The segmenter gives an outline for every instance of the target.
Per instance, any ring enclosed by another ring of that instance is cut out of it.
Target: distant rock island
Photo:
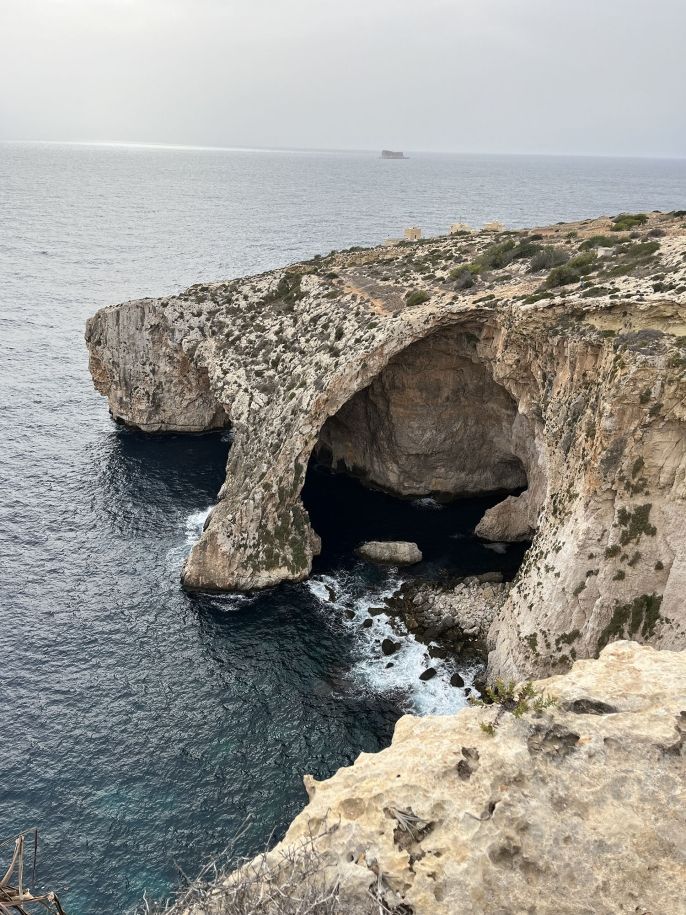
[[[405,155],[403,151],[394,151],[385,149],[381,151],[381,159],[408,159],[409,157]]]

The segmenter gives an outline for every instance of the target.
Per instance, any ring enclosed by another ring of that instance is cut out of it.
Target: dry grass
[[[176,897],[160,904],[151,903],[145,898],[136,915],[247,915],[353,915],[350,905],[345,903],[333,867],[325,861],[317,846],[317,838],[322,835],[317,836],[310,836],[295,845],[269,853],[264,853],[251,860],[237,860],[233,852],[234,843],[206,866],[198,877],[178,891]],[[369,897],[362,908],[356,903],[354,915],[400,915],[400,911],[389,908],[384,899],[382,876],[370,871]],[[336,830],[335,825],[326,831]]]

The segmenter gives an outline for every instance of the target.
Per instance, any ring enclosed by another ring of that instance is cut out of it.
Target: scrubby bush
[[[475,284],[474,276],[472,272],[467,269],[463,269],[458,272],[451,271],[450,277],[455,280],[455,287],[459,290],[467,289],[473,287]]]
[[[583,275],[590,273],[595,265],[596,256],[595,251],[588,251],[578,255],[563,265],[552,269],[544,284],[548,288],[553,288],[574,283],[579,282]]]
[[[622,255],[631,260],[641,260],[650,257],[660,249],[660,243],[656,241],[649,241],[631,244],[627,244],[621,251]]]
[[[467,272],[474,276],[478,275],[481,269],[481,265],[476,262],[474,262],[459,265],[450,271],[449,278],[454,280],[458,278],[462,273]]]
[[[512,259],[517,260],[532,257],[537,254],[542,250],[542,246],[531,239],[523,239],[512,251]]]
[[[424,290],[415,290],[408,293],[405,298],[406,304],[409,306],[415,306],[424,303],[430,299],[429,293]]]
[[[611,247],[620,243],[620,240],[606,235],[594,235],[584,241],[580,246],[581,250],[586,250],[601,247]]]
[[[647,222],[648,218],[646,214],[641,213],[635,214],[619,214],[613,221],[611,227],[611,231],[616,232],[620,232],[629,231],[637,227],[642,226]]]
[[[508,239],[500,243],[495,244],[486,249],[477,260],[481,265],[481,270],[495,269],[499,269],[510,263],[513,258],[513,251],[515,244],[512,239]]]
[[[531,258],[530,271],[535,272],[560,266],[568,261],[570,256],[568,252],[561,248],[553,246],[545,246]]]
[[[135,915],[186,915],[190,912],[202,912],[214,915],[336,915],[349,910],[342,898],[341,889],[337,881],[331,879],[329,862],[319,850],[316,837],[312,834],[298,844],[268,855],[260,855],[251,861],[235,859],[230,848],[204,869],[199,878],[180,890],[176,899],[157,904],[151,903],[145,898]],[[381,890],[371,887],[368,900],[355,908],[359,915],[373,915],[392,911]]]

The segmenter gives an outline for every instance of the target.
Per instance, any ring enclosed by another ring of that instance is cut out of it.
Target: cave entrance
[[[509,392],[494,380],[490,364],[476,354],[477,333],[464,327],[443,329],[410,346],[391,359],[369,385],[352,396],[323,426],[309,467],[303,498],[313,525],[323,541],[322,563],[349,553],[362,541],[399,539],[417,542],[425,557],[423,573],[450,572],[466,575],[499,568],[507,578],[514,576],[528,544],[525,536],[514,537],[520,542],[508,544],[483,542],[474,536],[474,529],[484,514],[509,494],[518,495],[527,489],[531,431]]]

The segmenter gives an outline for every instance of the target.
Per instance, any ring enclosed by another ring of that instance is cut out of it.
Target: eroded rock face
[[[108,398],[112,418],[129,426],[148,432],[200,432],[228,425],[228,417],[223,405],[219,403],[210,386],[207,368],[195,361],[188,340],[183,347],[178,341],[176,324],[182,322],[186,334],[187,316],[184,312],[162,311],[157,300],[142,300],[123,304],[113,309],[104,309],[86,323],[86,340],[89,350],[89,366],[96,389]]]
[[[509,496],[495,506],[487,510],[475,529],[475,533],[481,538],[495,542],[513,542],[531,540],[536,532],[530,516],[530,490],[518,496]]]
[[[361,754],[353,766],[342,768],[328,781],[305,778],[310,801],[267,860],[275,860],[313,838],[322,868],[309,878],[340,885],[340,913],[369,912],[370,895],[379,892],[387,911],[411,912],[415,915],[501,915],[534,911],[540,915],[636,912],[681,913],[686,885],[686,808],[683,803],[686,742],[686,653],[660,652],[628,642],[617,642],[604,650],[598,660],[578,661],[568,674],[535,683],[537,691],[558,701],[542,712],[502,713],[492,736],[482,728],[496,721],[496,707],[467,708],[450,717],[403,718],[398,722],[391,747],[377,754]],[[217,884],[214,895],[217,907],[191,911],[221,911],[222,883]]]
[[[338,469],[347,469],[377,486],[403,496],[437,494],[464,496],[525,487],[528,478],[513,439],[518,406],[506,389],[494,381],[492,368],[477,356],[472,339],[459,328],[436,332],[395,356],[369,386],[354,396],[322,426],[316,451]]]
[[[87,324],[92,373],[114,416],[146,430],[215,428],[230,421],[236,434],[219,500],[182,573],[186,588],[252,589],[307,577],[318,542],[300,499],[308,459],[317,447],[378,485],[402,494],[475,492],[526,485],[523,497],[491,511],[480,526],[484,536],[523,536],[525,527],[536,534],[522,569],[490,631],[490,672],[514,676],[565,669],[575,657],[594,656],[608,641],[626,636],[668,647],[685,645],[686,521],[685,357],[686,239],[682,218],[653,214],[637,240],[617,234],[621,242],[574,286],[547,287],[544,274],[533,274],[529,253],[483,272],[472,289],[456,291],[449,273],[459,264],[491,256],[494,244],[523,252],[543,243],[566,249],[570,256],[611,228],[608,219],[538,230],[536,239],[527,233],[439,238],[422,245],[338,254],[245,280],[194,287],[179,296],[101,309]],[[407,306],[406,294],[422,289],[429,299]]]

